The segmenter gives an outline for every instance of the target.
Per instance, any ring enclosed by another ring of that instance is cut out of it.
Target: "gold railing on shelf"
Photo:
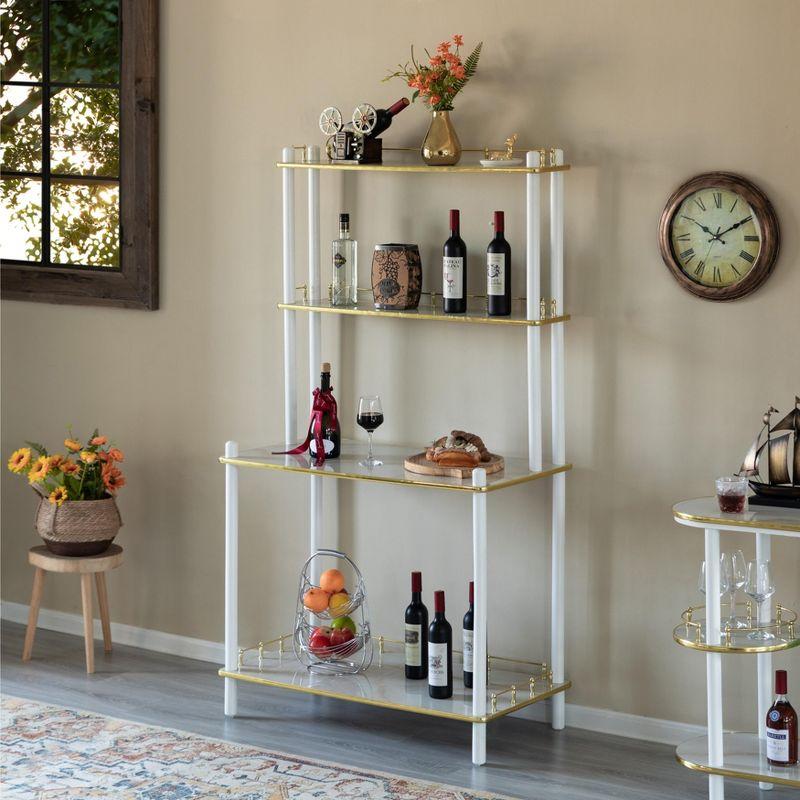
[[[775,619],[768,622],[762,623],[753,617],[753,602],[734,604],[734,609],[743,606],[746,610],[746,626],[732,628],[730,622],[726,622],[720,632],[722,639],[720,646],[733,649],[755,649],[759,647],[755,643],[745,648],[733,642],[733,635],[745,635],[759,632],[770,633],[778,639],[784,639],[790,642],[796,639],[795,632],[795,626],[798,616],[796,612],[780,604],[776,604]],[[695,612],[706,609],[705,605],[688,607],[681,615],[686,641],[693,641],[695,646],[699,647],[708,646],[704,633],[707,619],[695,620]],[[768,647],[771,640],[763,640],[763,645]]]

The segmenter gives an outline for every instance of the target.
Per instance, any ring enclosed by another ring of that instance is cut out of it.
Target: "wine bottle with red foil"
[[[320,393],[329,409],[322,413],[322,438],[325,455],[325,459],[339,458],[341,446],[341,437],[335,400],[333,396],[330,381],[331,363],[325,362],[321,366]],[[309,447],[311,455],[317,457],[317,442],[312,436]]]
[[[430,697],[437,699],[446,699],[451,697],[453,693],[452,650],[452,629],[445,617],[445,592],[437,589],[434,593],[434,617],[428,629],[428,684]]]
[[[466,246],[460,235],[460,213],[458,209],[450,209],[450,236],[446,241],[443,248],[443,312],[448,313],[465,313],[467,305],[466,283],[467,279],[467,251]]]
[[[428,674],[428,611],[422,600],[422,573],[417,571],[411,573],[411,602],[407,607],[405,613],[405,677],[409,679],[425,679]]]
[[[473,648],[474,640],[474,581],[469,581],[469,607],[463,618],[463,681],[466,688],[473,688],[473,656],[474,652]]]
[[[410,102],[407,98],[403,97],[393,104],[387,109],[377,109],[376,112],[377,117],[375,126],[369,134],[369,138],[376,138],[391,126],[394,117],[408,106]]]
[[[494,225],[495,235],[487,249],[487,276],[488,316],[506,316],[511,314],[511,249],[504,236],[504,211],[494,211]]]
[[[775,700],[767,715],[766,722],[766,753],[769,764],[778,767],[790,766],[798,764],[798,715],[789,702],[787,694],[787,671],[778,669],[775,674]]]

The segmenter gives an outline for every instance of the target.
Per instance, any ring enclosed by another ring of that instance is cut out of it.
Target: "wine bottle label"
[[[463,670],[466,672],[473,672],[473,642],[474,634],[473,630],[463,629]]]
[[[766,728],[766,751],[768,759],[778,762],[783,762],[788,763],[789,759],[789,730],[777,730]]]
[[[334,448],[334,442],[327,438],[323,438],[323,445],[326,455],[331,453]],[[317,449],[316,440],[312,439],[309,444],[309,448],[312,455],[317,455]]]
[[[445,299],[461,299],[464,297],[463,274],[463,257],[449,257],[445,256],[443,259],[443,295]]]
[[[505,253],[487,253],[487,293],[490,295],[504,295],[506,290],[505,283]]]
[[[421,667],[421,646],[422,626],[413,624],[405,623],[405,662],[406,666]]]
[[[448,684],[447,643],[437,643],[429,642],[428,647],[428,683],[432,686],[437,686],[446,687]]]

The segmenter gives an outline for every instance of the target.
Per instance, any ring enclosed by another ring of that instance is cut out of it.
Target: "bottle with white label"
[[[511,314],[511,249],[504,237],[504,211],[494,211],[494,225],[495,235],[487,249],[487,310],[489,316],[506,316]]]
[[[473,659],[474,627],[474,581],[469,581],[469,607],[463,618],[463,680],[465,688],[473,688]]]
[[[445,617],[445,592],[437,589],[434,593],[434,618],[429,627],[428,634],[428,684],[430,697],[437,699],[446,699],[451,697],[453,693],[452,648],[452,629]]]
[[[792,766],[798,764],[798,716],[787,698],[787,671],[778,669],[775,674],[775,688],[776,698],[767,715],[766,722],[766,753],[769,764],[778,767]]]
[[[426,679],[428,672],[428,645],[427,641],[428,619],[428,611],[421,598],[422,586],[422,572],[411,572],[411,581],[412,599],[405,612],[405,677],[409,679]]]
[[[443,312],[448,313],[465,313],[467,306],[467,293],[466,289],[467,273],[467,251],[466,246],[460,235],[460,213],[458,209],[450,209],[450,236],[446,241],[443,248]]]

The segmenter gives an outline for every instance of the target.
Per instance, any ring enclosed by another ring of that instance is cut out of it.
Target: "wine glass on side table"
[[[747,577],[745,587],[745,592],[757,605],[757,611],[756,616],[757,626],[761,626],[761,610],[763,603],[775,594],[775,585],[769,560],[754,560],[747,563]],[[747,635],[749,639],[759,641],[767,641],[775,638],[773,634],[765,630],[757,630]]]
[[[369,446],[367,458],[359,462],[359,465],[370,468],[382,466],[383,462],[373,457],[373,432],[384,422],[384,417],[380,397],[377,395],[360,396],[357,417],[357,424],[368,432],[369,440]]]
[[[725,592],[728,596],[730,607],[730,613],[728,618],[722,625],[723,632],[728,624],[732,630],[739,628],[747,627],[747,623],[743,619],[736,617],[736,593],[745,587],[747,576],[746,564],[742,550],[736,550],[730,553],[724,553],[721,557],[721,583],[725,588]]]

